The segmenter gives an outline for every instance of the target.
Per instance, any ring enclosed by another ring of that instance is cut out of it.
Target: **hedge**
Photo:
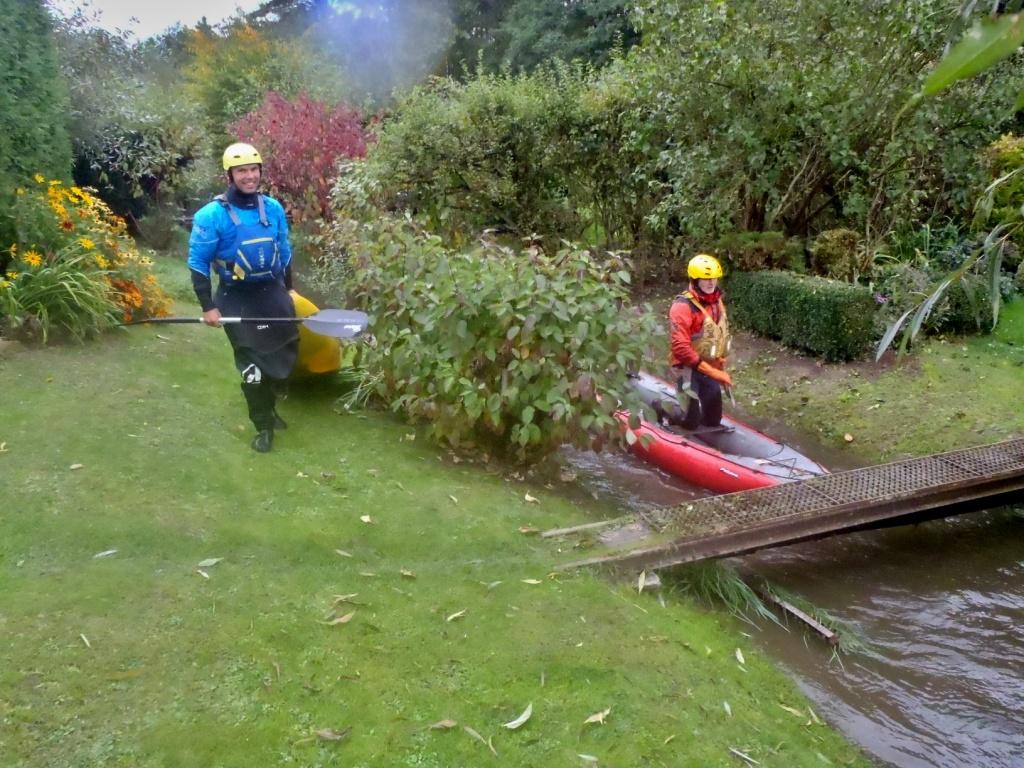
[[[726,282],[727,300],[730,317],[735,325],[781,341],[785,345],[805,350],[831,361],[847,360],[860,356],[876,338],[875,321],[876,303],[870,290],[864,287],[829,279],[799,275],[782,271],[734,272]]]

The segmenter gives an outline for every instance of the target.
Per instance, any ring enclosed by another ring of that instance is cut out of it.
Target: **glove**
[[[717,382],[724,387],[731,388],[733,383],[728,373],[718,370],[705,361],[701,361],[697,368],[698,372]]]

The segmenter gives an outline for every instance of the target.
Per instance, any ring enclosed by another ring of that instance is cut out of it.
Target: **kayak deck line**
[[[842,533],[976,511],[1024,497],[1024,437],[996,443],[808,478],[772,486],[704,498],[647,513],[645,519],[660,529],[660,533],[637,544],[610,550],[607,554],[562,565],[559,570],[598,565],[634,570],[651,570],[713,558],[726,557]]]

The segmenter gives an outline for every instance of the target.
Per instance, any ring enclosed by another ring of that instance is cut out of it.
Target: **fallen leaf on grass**
[[[316,735],[320,740],[327,741],[339,741],[343,739],[351,732],[352,728],[349,726],[338,731],[329,728],[316,731]]]
[[[69,469],[72,470],[78,470],[84,467],[84,464],[79,463],[75,463],[75,464],[70,465]]]
[[[821,721],[815,713],[814,710],[808,707],[808,711],[814,723],[820,725]]]
[[[339,549],[335,549],[334,552],[340,556],[348,558],[352,558],[353,556],[352,554],[344,550]]]
[[[535,579],[522,579],[521,581],[526,584],[533,585],[538,585],[542,583],[542,581]]]
[[[354,611],[339,617],[338,617],[326,623],[329,626],[334,626],[341,625],[349,623],[354,616],[356,611]]]
[[[595,764],[599,762],[598,758],[595,756],[587,754],[578,754],[578,757],[585,762],[589,763],[593,763]]]
[[[729,752],[746,761],[752,765],[760,765],[760,763],[751,757],[740,751],[734,748],[730,747]]]
[[[606,717],[610,714],[611,708],[609,708],[589,716],[584,722],[584,724],[598,723],[603,725]]]
[[[453,503],[457,504],[459,503],[457,497],[456,497],[453,495],[449,494],[449,498],[453,501]]]
[[[0,442],[0,453],[4,453],[8,452],[7,446],[7,442]]]
[[[197,564],[197,568],[206,568],[211,567],[215,565],[223,560],[223,558],[209,558],[203,560]]]
[[[490,583],[486,585],[486,586],[489,591],[492,590],[504,582],[499,580]]]
[[[638,593],[642,593],[644,587],[646,582],[646,570],[640,572],[638,579]]]
[[[353,598],[357,597],[359,593],[350,593],[348,594],[340,595],[336,595],[333,600],[332,607],[335,607],[341,603],[352,602]]]
[[[843,438],[845,442],[849,443],[854,441],[854,439],[853,435],[849,433],[845,433]]]
[[[745,665],[745,660],[743,655],[741,649],[737,648],[735,652],[735,656],[739,664]]]
[[[466,613],[466,608],[456,612],[446,617],[446,622],[451,622],[459,618],[463,617]]]
[[[496,757],[497,753],[490,741],[484,739],[479,733],[469,726],[463,726],[464,730],[473,737],[489,748],[489,749]]]
[[[98,553],[93,556],[93,559],[98,559],[107,557],[115,554],[119,551],[116,549],[109,549],[111,550],[106,550]]]
[[[308,475],[301,471],[297,471],[296,477],[301,478],[308,478]]]
[[[400,575],[404,578],[412,580],[417,578],[416,573],[408,569],[402,568],[404,569],[400,569]]]
[[[437,722],[429,726],[430,729],[439,730],[445,730],[454,728],[458,725],[456,721],[450,719],[446,719]]]
[[[673,734],[669,736],[663,741],[663,745],[667,745],[668,744],[675,739],[676,736],[677,735]]]
[[[206,579],[210,578],[209,574],[204,571],[200,569],[197,569],[196,572],[197,573]]]
[[[510,730],[515,730],[519,728],[529,720],[532,715],[532,703],[530,703],[522,713],[520,716],[509,722],[504,724],[503,727]]]
[[[535,535],[540,533],[540,530],[534,527],[530,526],[521,526],[518,530],[518,532],[524,535]]]
[[[801,719],[803,719],[804,716],[802,712],[794,708],[782,704],[778,704],[782,709],[788,712]]]
[[[83,642],[87,648],[92,648],[91,644],[87,637],[83,634],[80,634],[80,637]]]
[[[726,713],[729,717],[732,717],[732,712],[730,704],[726,701],[724,701],[723,704],[723,708]]]
[[[533,503],[538,504],[539,500],[527,492],[524,496],[525,501],[528,503]]]
[[[372,524],[373,522],[372,517],[368,515],[364,515],[359,518],[361,522],[368,524]]]

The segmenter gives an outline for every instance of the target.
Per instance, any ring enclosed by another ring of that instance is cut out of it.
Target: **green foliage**
[[[3,276],[5,295],[1,308],[7,328],[38,328],[45,343],[52,328],[61,329],[79,339],[110,324],[111,320],[167,314],[169,303],[152,272],[152,261],[139,253],[133,240],[127,236],[125,223],[89,191],[76,187],[66,187],[58,180],[49,180],[37,174],[30,188],[17,188],[13,213],[17,225],[14,242],[4,250],[11,265]]]
[[[486,52],[511,71],[532,70],[554,59],[565,61],[581,60],[599,67],[609,62],[615,48],[626,50],[639,42],[639,36],[631,23],[630,14],[633,4],[622,0],[593,0],[567,3],[562,0],[516,0],[509,4],[495,36],[495,42]]]
[[[182,92],[179,75],[172,80],[165,71],[167,52],[158,41],[138,46],[122,34],[114,34],[94,26],[81,10],[58,22],[57,32],[62,70],[70,88],[70,118],[74,152],[74,178],[78,185],[95,188],[118,215],[139,218],[152,206],[176,199],[188,172],[198,158],[209,152],[199,109]]]
[[[622,69],[606,70],[600,79],[585,66],[546,66],[531,74],[481,74],[465,84],[440,79],[413,91],[380,127],[378,142],[371,148],[364,176],[372,180],[377,204],[385,208],[409,208],[423,218],[432,229],[458,241],[488,227],[519,237],[541,236],[554,245],[561,238],[577,240],[585,236],[590,243],[609,250],[628,248],[643,258],[651,240],[646,217],[655,201],[650,175],[654,145],[639,146],[632,140],[645,134],[644,115],[633,103],[632,86]]]
[[[104,271],[98,269],[92,256],[78,244],[70,243],[37,267],[29,267],[0,279],[0,332],[31,339],[37,330],[44,344],[54,331],[63,332],[77,340],[81,340],[110,326],[116,317],[111,288]]]
[[[585,78],[578,71],[546,69],[534,75],[480,75],[465,85],[449,80],[437,80],[414,90],[399,106],[396,118],[384,122],[370,157],[370,173],[378,179],[383,193],[393,201],[401,200],[427,218],[434,229],[462,237],[489,226],[524,236],[532,233],[577,235],[582,231],[575,209],[567,202],[568,184],[564,167],[576,157],[564,137],[573,135],[574,109]]]
[[[764,271],[752,273],[736,272],[727,277],[727,287],[730,316],[736,324],[780,341],[788,346],[809,351],[828,360],[844,360],[858,358],[876,337],[875,324],[876,302],[869,289],[843,282],[779,271]]]
[[[979,218],[987,223],[1015,228],[1011,236],[1019,246],[1024,244],[1024,230],[1019,225],[1024,219],[1022,212],[1024,208],[1024,138],[1010,134],[1005,134],[988,146],[983,156],[992,186],[986,198],[982,199],[979,209]]]
[[[198,28],[191,33],[190,47],[193,57],[186,73],[188,80],[186,91],[202,111],[204,127],[213,143],[221,149],[236,138],[227,132],[227,124],[259,107],[267,92],[274,91],[290,98],[304,90],[314,97],[335,103],[340,100],[346,88],[340,73],[303,45],[300,41],[275,39],[244,21],[235,21],[220,35],[207,28]]]
[[[856,283],[860,277],[870,277],[873,264],[872,254],[864,248],[860,234],[844,227],[825,231],[817,235],[811,248],[813,273],[821,276]]]
[[[651,131],[664,146],[657,166],[667,192],[650,216],[659,227],[684,230],[699,238],[733,230],[780,230],[793,236],[845,225],[865,234],[869,245],[898,223],[946,212],[962,213],[971,203],[969,189],[977,176],[974,151],[992,139],[1010,121],[1002,97],[1024,85],[1024,72],[1008,63],[975,82],[962,84],[940,99],[928,101],[893,130],[894,117],[941,50],[955,12],[945,0],[874,0],[854,4],[833,0],[785,0],[773,3],[664,3],[653,0],[641,3],[637,19],[644,40],[629,62],[640,100],[650,108]]]
[[[645,354],[641,340],[653,333],[653,315],[634,311],[627,303],[628,266],[614,258],[598,260],[590,252],[567,247],[551,257],[535,249],[520,253],[492,245],[459,254],[443,247],[438,237],[421,233],[410,221],[377,216],[371,224],[339,219],[330,237],[346,251],[345,284],[349,301],[371,313],[377,348],[367,351],[366,366],[383,374],[379,390],[392,408],[429,424],[434,436],[455,446],[468,443],[525,460],[539,458],[566,443],[588,446],[617,437],[620,429],[612,415],[621,399],[626,400],[625,372],[639,367]]]
[[[18,184],[25,183],[34,173],[41,172],[60,179],[69,178],[71,167],[71,148],[66,125],[67,93],[60,76],[51,26],[43,0],[0,0],[0,103],[0,247],[6,246],[12,239],[13,222],[9,214],[10,197]],[[6,264],[0,256],[0,272]]]
[[[933,96],[957,81],[973,77],[987,70],[1016,52],[1024,41],[1024,14],[1018,13],[994,18],[981,19],[964,35],[963,39],[950,49],[922,86],[921,96]]]
[[[732,232],[715,239],[712,250],[727,264],[730,271],[757,271],[767,269],[784,269],[800,272],[805,271],[803,245],[799,238],[788,238],[782,232],[769,231],[765,232]]]

